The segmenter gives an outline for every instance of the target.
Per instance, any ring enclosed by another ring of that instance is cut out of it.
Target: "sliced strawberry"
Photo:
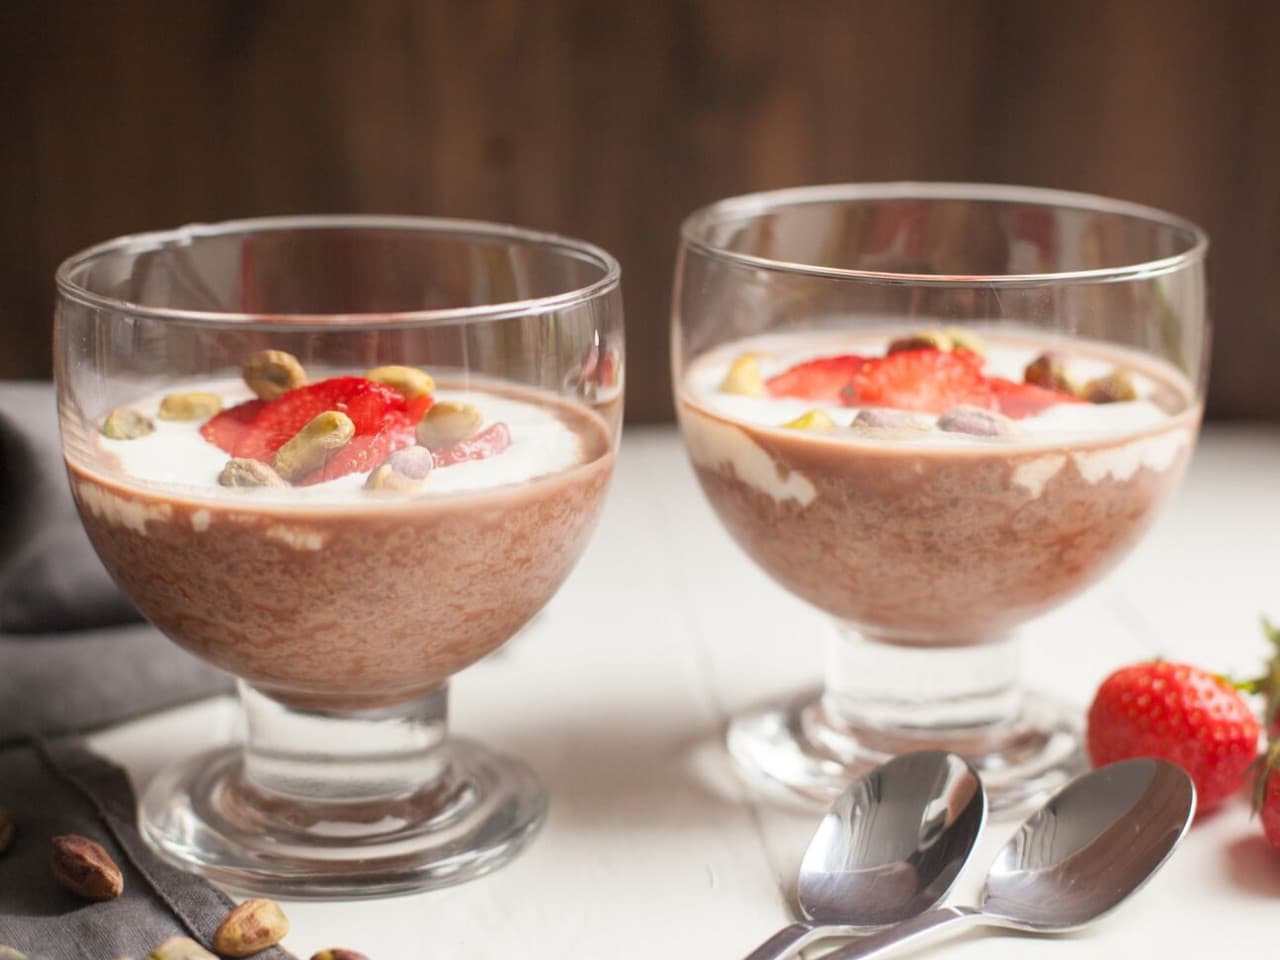
[[[411,423],[416,424],[434,404],[434,397],[430,394],[425,394],[417,398],[409,401],[408,400],[405,407],[405,411]]]
[[[404,413],[405,403],[403,396],[391,388],[360,377],[345,376],[332,378],[289,391],[267,405],[252,421],[236,443],[233,455],[269,462],[278,449],[319,413],[331,410],[345,413],[354,423],[357,437],[373,435],[383,430],[388,412]]]
[[[223,410],[201,426],[200,433],[204,439],[229,453],[233,451],[250,424],[266,405],[266,401],[259,399],[253,399]]]
[[[848,405],[875,406],[922,412],[940,413],[960,404],[989,409],[997,409],[996,397],[981,372],[981,358],[966,350],[946,352],[935,349],[901,351],[865,362],[853,377],[844,402]]]
[[[499,454],[506,450],[511,444],[511,435],[508,426],[503,422],[496,422],[473,437],[456,441],[433,452],[436,467],[443,467],[471,460],[479,460]]]
[[[998,411],[1013,419],[1021,419],[1037,415],[1052,406],[1064,403],[1080,403],[1079,399],[1068,393],[1031,384],[1017,382],[1001,378],[988,378],[987,381],[995,397]]]
[[[841,403],[846,391],[854,376],[867,361],[864,357],[850,354],[815,359],[798,364],[766,381],[767,392],[774,397],[792,397],[818,402]]]

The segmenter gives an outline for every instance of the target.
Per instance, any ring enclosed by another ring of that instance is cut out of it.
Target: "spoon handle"
[[[888,929],[845,946],[825,955],[822,960],[864,960],[882,955],[901,945],[914,944],[942,930],[969,925],[975,922],[980,922],[984,915],[981,911],[971,907],[946,906],[932,910],[893,926]]]
[[[763,942],[744,959],[747,960],[782,960],[797,950],[812,939],[816,932],[814,925],[802,922],[796,922],[782,928]]]

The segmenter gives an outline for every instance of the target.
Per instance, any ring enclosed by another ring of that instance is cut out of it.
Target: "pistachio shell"
[[[435,387],[434,380],[421,369],[397,365],[386,365],[371,369],[364,374],[365,378],[385,385],[397,391],[408,400],[414,400],[433,392]]]
[[[748,353],[735,358],[720,385],[720,390],[726,393],[747,396],[765,396],[766,390],[757,355]]]
[[[1079,389],[1072,381],[1067,372],[1067,358],[1065,354],[1055,351],[1049,351],[1039,355],[1024,368],[1024,381],[1039,387],[1061,391],[1075,395]]]
[[[389,492],[406,493],[417,492],[423,488],[434,465],[434,458],[432,452],[421,446],[413,446],[396,451],[391,454],[371,472],[365,483],[366,489]]]
[[[338,411],[326,411],[317,415],[277,451],[273,464],[275,470],[283,479],[292,482],[321,467],[329,456],[347,444],[355,435],[355,423],[345,414]]]
[[[433,450],[472,436],[479,431],[483,423],[483,416],[477,408],[469,404],[444,401],[434,404],[427,412],[417,426],[416,435],[419,444]]]
[[[242,365],[242,377],[251,390],[262,399],[271,400],[290,390],[303,385],[307,382],[306,372],[296,357],[284,351],[276,350],[263,350],[251,354]]]
[[[214,950],[220,955],[237,958],[250,956],[278,943],[288,933],[289,927],[288,919],[278,904],[268,899],[254,898],[245,901],[233,909],[224,920],[215,933],[213,941]]]
[[[127,407],[120,407],[112,411],[104,421],[102,432],[108,438],[120,440],[129,440],[136,439],[154,432],[155,428],[154,423],[147,417]]]
[[[940,430],[947,432],[960,433],[978,437],[994,438],[1016,436],[1020,431],[1011,419],[999,413],[981,408],[961,405],[951,408],[939,417],[937,425]]]
[[[813,409],[781,425],[783,428],[793,430],[832,430],[836,425],[829,415],[820,409]]]
[[[222,409],[222,400],[217,394],[199,391],[190,391],[166,395],[161,401],[157,415],[159,419],[171,421],[189,421],[210,418]]]
[[[257,460],[246,458],[233,458],[226,463],[218,478],[219,485],[229,487],[280,487],[287,486],[286,481],[269,465]]]
[[[123,891],[123,877],[119,868],[101,845],[91,839],[77,835],[54,836],[50,843],[50,869],[54,879],[63,887],[83,898],[96,901],[115,900]]]
[[[1136,387],[1130,374],[1122,370],[1115,370],[1108,374],[1088,382],[1080,393],[1090,403],[1098,404],[1129,401],[1137,399]]]

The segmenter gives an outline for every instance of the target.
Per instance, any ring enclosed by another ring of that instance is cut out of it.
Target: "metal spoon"
[[[1024,823],[998,854],[987,875],[979,907],[948,906],[929,911],[892,928],[827,954],[822,960],[866,960],[941,931],[981,924],[1035,933],[1059,933],[1078,929],[1104,916],[1141,888],[1168,859],[1190,825],[1195,809],[1195,790],[1184,770],[1163,760],[1137,759],[1106,766],[1074,780]]]
[[[940,750],[900,755],[866,774],[843,792],[823,818],[802,859],[797,888],[798,905],[806,920],[788,925],[758,947],[745,960],[779,960],[816,939],[865,933],[914,917],[938,903],[947,894],[973,848],[986,816],[985,796],[977,773],[961,757]]]

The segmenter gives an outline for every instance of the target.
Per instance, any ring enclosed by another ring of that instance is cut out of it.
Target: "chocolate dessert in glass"
[[[532,838],[545,815],[545,792],[525,764],[446,733],[449,677],[500,647],[546,604],[572,569],[595,525],[610,478],[622,415],[623,335],[618,264],[589,244],[498,225],[411,217],[276,217],[115,239],[70,258],[59,269],[55,353],[63,443],[72,491],[96,551],[142,613],[175,643],[238,677],[247,730],[244,744],[194,758],[157,776],[142,799],[142,833],[166,858],[231,886],[293,897],[361,897],[458,883],[501,866]]]
[[[683,226],[673,305],[673,362],[676,402],[683,438],[703,491],[732,537],[779,585],[832,616],[823,690],[734,718],[727,737],[733,757],[753,776],[801,795],[826,799],[868,767],[898,753],[923,748],[949,748],[969,758],[982,773],[995,809],[1018,807],[1058,787],[1080,763],[1078,715],[1019,683],[1017,628],[1095,583],[1140,539],[1183,476],[1200,423],[1208,344],[1203,266],[1207,238],[1189,222],[1137,205],[1057,191],[984,185],[878,184],[803,188],[729,199],[694,213]],[[786,656],[785,645],[762,641],[743,656]]]

